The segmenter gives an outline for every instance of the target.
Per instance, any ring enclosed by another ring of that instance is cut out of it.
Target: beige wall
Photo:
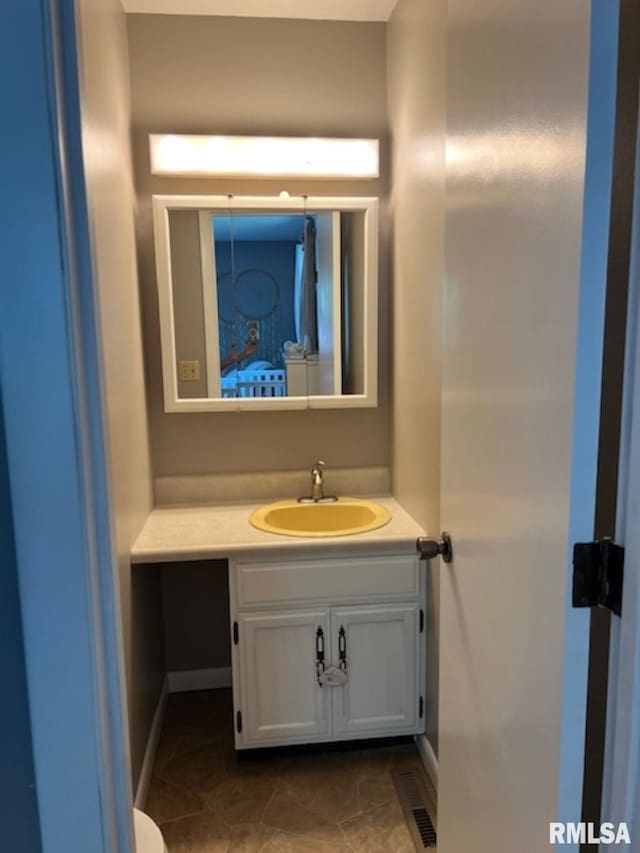
[[[199,210],[174,210],[169,213],[170,246],[176,355],[177,361],[192,360],[199,362],[199,381],[181,381],[178,371],[178,396],[182,398],[208,397],[203,291],[203,275],[201,257]]]
[[[80,47],[82,115],[84,159],[103,352],[111,494],[118,559],[131,738],[133,778],[136,782],[163,673],[161,609],[159,603],[159,574],[152,578],[132,575],[129,561],[130,547],[148,516],[152,503],[151,472],[145,398],[134,231],[132,171],[129,140],[129,108],[128,65],[125,20],[118,0],[77,0]]]
[[[385,24],[149,15],[131,15],[127,18],[131,72],[134,154],[138,200],[137,229],[143,303],[153,462],[155,475],[306,468],[319,455],[332,467],[384,466],[388,461],[388,409],[386,388],[387,288],[383,225],[383,255],[381,259],[381,405],[374,410],[248,413],[164,414],[162,399],[161,369],[150,201],[152,193],[213,193],[262,194],[287,189],[293,194],[387,195],[387,176],[377,181],[282,181],[274,182],[150,177],[147,135],[151,132],[371,136],[382,139],[383,167],[387,168],[386,126],[386,31]]]
[[[441,341],[444,234],[444,171],[447,0],[399,0],[388,26],[388,99],[393,153],[391,211],[393,218],[393,256],[391,444],[393,495],[429,533],[436,535],[440,528],[440,469]],[[426,726],[428,739],[437,752],[439,560],[429,568],[428,582]]]

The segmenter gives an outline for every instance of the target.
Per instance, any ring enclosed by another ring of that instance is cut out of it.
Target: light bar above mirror
[[[301,177],[343,179],[374,179],[379,177],[379,141],[375,139],[322,138],[306,137],[272,137],[153,134],[149,136],[151,168],[152,174],[201,176],[212,175],[231,177]]]

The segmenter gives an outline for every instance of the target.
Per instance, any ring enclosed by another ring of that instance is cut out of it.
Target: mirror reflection
[[[366,221],[372,205],[346,210],[315,208],[304,203],[299,210],[234,208],[232,202],[221,208],[167,208],[168,265],[178,400],[273,400],[291,398],[367,396],[367,357],[365,335],[367,324],[367,290],[377,286],[377,279],[367,288],[367,273],[372,273],[371,253],[377,251],[370,238],[372,223]],[[158,283],[162,291],[162,268],[159,264]]]
[[[221,397],[276,397],[343,393],[340,346],[343,330],[335,322],[339,319],[344,287],[341,265],[334,264],[334,251],[339,262],[339,247],[334,245],[334,214],[250,214],[237,216],[213,215],[211,221],[214,234]],[[338,272],[341,280],[334,280],[334,265]]]

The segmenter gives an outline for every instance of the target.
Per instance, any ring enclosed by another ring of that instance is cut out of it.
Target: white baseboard
[[[167,672],[168,693],[173,693],[230,687],[232,683],[232,672],[231,667]]]
[[[150,783],[153,766],[163,724],[168,693],[167,679],[165,677],[150,730],[134,801],[134,807],[144,812]]]
[[[435,790],[437,791],[438,775],[438,760],[431,744],[425,734],[416,735],[416,744],[426,771],[429,778]]]

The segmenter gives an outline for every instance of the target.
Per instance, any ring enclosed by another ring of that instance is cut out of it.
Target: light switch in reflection
[[[180,381],[189,382],[200,381],[200,362],[197,360],[180,360],[178,363],[178,375]]]

